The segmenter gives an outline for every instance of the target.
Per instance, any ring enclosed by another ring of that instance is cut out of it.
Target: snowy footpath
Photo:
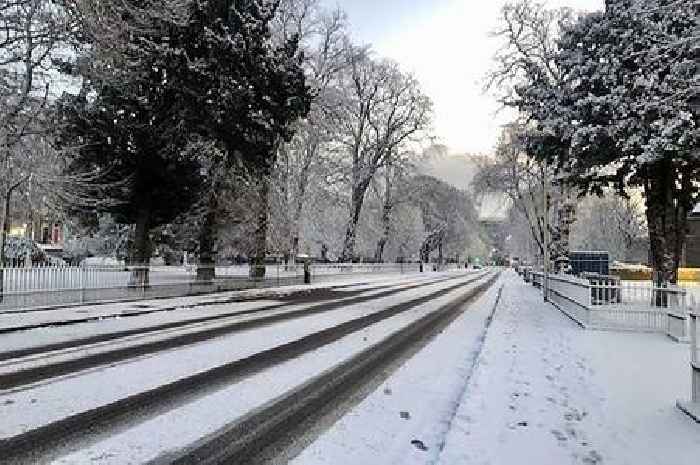
[[[494,318],[439,455],[438,463],[451,465],[472,464],[565,464],[700,465],[700,426],[675,408],[675,400],[688,398],[690,394],[689,352],[686,345],[673,342],[661,334],[583,331],[552,306],[543,303],[540,293],[509,271]]]
[[[381,387],[356,405],[294,459],[293,465],[416,464],[469,465],[558,465],[563,464],[700,465],[700,427],[675,407],[675,401],[690,396],[689,350],[686,344],[678,344],[659,334],[584,331],[551,305],[543,304],[541,294],[508,270],[486,294],[470,305],[453,324],[382,383]]]

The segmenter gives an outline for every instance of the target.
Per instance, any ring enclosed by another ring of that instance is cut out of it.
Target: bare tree
[[[626,198],[609,191],[602,197],[593,196],[583,199],[579,204],[577,211],[578,220],[572,230],[572,243],[578,248],[590,250],[605,250],[610,252],[611,257],[619,260],[647,262],[648,256],[648,231],[646,227],[645,211],[642,200],[638,194],[631,193]]]
[[[2,212],[0,232],[0,270],[4,263],[4,246],[10,226],[12,195],[32,177],[35,169],[42,165],[27,151],[28,145],[24,143],[28,137],[43,133],[47,116],[50,86],[55,79],[49,70],[68,31],[68,24],[63,11],[46,0],[0,0],[0,198],[2,202]]]
[[[323,9],[318,0],[286,0],[281,2],[276,31],[282,41],[295,33],[299,37],[304,50],[306,74],[314,96],[310,112],[307,118],[297,123],[295,136],[292,141],[280,147],[273,186],[278,202],[276,221],[280,223],[281,234],[287,238],[287,244],[277,244],[281,250],[288,251],[293,261],[299,251],[299,246],[302,217],[309,189],[309,182],[322,182],[329,170],[330,145],[335,137],[331,126],[327,123],[328,115],[335,111],[331,95],[337,85],[339,74],[347,64],[345,60],[345,51],[349,45],[347,34],[347,19],[345,13],[339,9],[328,11]]]
[[[350,208],[341,260],[353,261],[357,227],[368,187],[380,168],[384,166],[389,155],[395,150],[417,140],[429,129],[432,112],[432,104],[429,98],[423,94],[417,81],[414,77],[401,71],[396,63],[385,60],[379,61],[371,58],[366,50],[354,48],[348,52],[349,67],[336,98],[336,104],[340,110],[333,118],[342,136],[341,143],[350,154]]]
[[[544,250],[544,223],[542,193],[544,178],[553,179],[553,174],[566,172],[568,167],[562,166],[569,149],[569,141],[564,134],[543,130],[542,123],[552,117],[551,107],[564,86],[564,76],[558,65],[559,50],[557,41],[563,27],[575,17],[572,11],[566,8],[551,10],[544,5],[531,0],[517,0],[505,5],[502,9],[500,25],[493,35],[501,41],[501,47],[494,58],[494,67],[486,77],[485,91],[495,92],[503,106],[517,109],[520,113],[519,142],[515,143],[512,136],[506,136],[511,142],[500,141],[496,156],[498,160],[492,166],[491,177],[511,180],[507,187],[498,188],[502,192],[506,192],[530,225],[533,237],[542,254]],[[566,250],[568,226],[557,225],[552,231],[555,239],[551,244],[556,256],[567,255]],[[549,189],[555,199],[570,199],[574,193],[561,181],[555,190]],[[482,181],[489,177],[488,170],[485,165],[482,170]],[[535,196],[537,181],[540,185],[539,196]],[[508,154],[507,146],[513,148],[512,153]],[[547,164],[553,165],[553,169],[546,169]],[[492,182],[492,187],[497,187],[499,183]]]
[[[3,268],[6,262],[5,247],[10,227],[12,196],[37,174],[37,169],[44,167],[31,152],[27,139],[42,134],[44,130],[51,82],[55,79],[50,73],[52,60],[56,58],[60,46],[65,39],[69,28],[65,13],[52,3],[44,0],[0,0],[0,200],[2,205],[0,220],[0,300],[3,292]]]
[[[545,220],[544,215],[543,195],[544,179],[553,179],[551,167],[546,174],[546,168],[543,163],[527,155],[523,145],[523,133],[527,130],[521,125],[513,124],[505,127],[500,137],[493,157],[483,157],[473,183],[473,192],[488,193],[502,193],[508,198],[527,221],[531,236],[542,256],[544,251]],[[550,192],[555,191],[550,183],[549,188]]]
[[[374,258],[376,262],[383,263],[385,258],[384,253],[392,235],[397,230],[394,226],[395,220],[401,221],[400,210],[397,218],[395,210],[402,203],[408,203],[415,200],[414,196],[410,191],[409,178],[416,174],[416,163],[425,157],[412,150],[399,152],[398,150],[392,150],[387,156],[383,167],[380,171],[380,176],[376,177],[373,182],[375,184],[374,190],[381,203],[381,228],[377,242]]]
[[[486,90],[495,92],[505,106],[517,106],[522,104],[522,97],[518,87],[528,83],[530,79],[543,80],[553,87],[561,85],[562,81],[561,71],[557,67],[557,40],[561,25],[571,20],[573,15],[570,9],[549,10],[543,4],[528,0],[517,0],[504,6],[501,11],[501,23],[492,35],[501,41],[501,47],[494,58],[495,66],[486,78]]]

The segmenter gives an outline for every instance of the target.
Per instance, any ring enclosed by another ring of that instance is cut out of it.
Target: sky
[[[328,7],[339,6],[348,13],[353,41],[362,44],[371,44],[378,56],[390,58],[399,62],[404,70],[414,73],[421,83],[424,92],[433,99],[435,113],[434,126],[439,142],[446,145],[450,153],[489,153],[495,145],[501,125],[513,117],[506,111],[501,111],[494,97],[483,93],[483,79],[492,65],[492,58],[498,48],[498,40],[488,36],[498,26],[499,12],[506,0],[324,0]],[[548,0],[549,7],[570,7],[576,10],[592,11],[603,8],[604,0]]]

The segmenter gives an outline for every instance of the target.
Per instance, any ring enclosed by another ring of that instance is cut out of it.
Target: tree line
[[[485,163],[477,179],[481,185],[506,192],[525,218],[540,256],[543,252],[545,232],[561,237],[562,227],[553,220],[551,230],[546,231],[544,189],[550,192],[549,204],[554,209],[568,202],[574,205],[584,196],[618,195],[628,207],[640,197],[643,201],[652,267],[667,279],[676,281],[688,227],[687,218],[698,200],[700,166],[698,105],[700,101],[700,4],[693,0],[607,0],[603,11],[578,13],[568,9],[552,10],[529,0],[521,0],[504,6],[499,27],[494,34],[502,43],[486,88],[496,91],[503,105],[517,110],[517,121],[505,128],[495,156]],[[619,218],[631,232],[640,227],[632,211]],[[601,208],[611,214],[626,210],[601,204]]]
[[[118,243],[132,265],[147,265],[155,252],[186,250],[197,256],[199,278],[211,279],[218,256],[240,252],[253,262],[255,273],[263,274],[265,257],[272,249],[296,258],[307,235],[314,236],[320,248],[334,248],[337,260],[352,261],[367,255],[359,230],[374,228],[373,260],[385,261],[387,243],[394,241],[393,258],[412,255],[437,226],[422,213],[420,202],[405,187],[426,184],[414,172],[431,140],[432,104],[414,77],[389,60],[377,57],[370,47],[353,44],[349,37],[347,16],[341,9],[326,10],[315,0],[0,0],[0,99],[0,145],[2,216],[0,264],[6,263],[5,249],[13,208],[23,209],[24,199],[34,196],[67,216],[86,235],[103,234],[109,243]],[[469,197],[456,214],[447,217],[438,227],[455,230],[453,223],[469,220],[475,225],[474,205]],[[461,231],[455,251],[464,254],[467,231]],[[129,225],[127,247],[121,225]],[[437,182],[432,192],[450,190]],[[137,280],[148,282],[146,267]]]

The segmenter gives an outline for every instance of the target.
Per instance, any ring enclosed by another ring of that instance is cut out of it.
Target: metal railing
[[[50,267],[21,268],[4,268],[3,273],[3,292],[7,294],[31,291],[111,287],[127,285],[130,272],[123,268],[109,267]]]
[[[679,340],[685,338],[688,311],[692,304],[692,299],[688,299],[686,290],[677,286],[660,287],[650,283],[633,283],[623,282],[613,276],[608,277],[599,275],[582,278],[565,275],[549,274],[548,298],[564,312],[585,327],[666,332]],[[530,281],[536,286],[541,287],[543,272],[530,272]]]
[[[3,287],[0,293],[0,311],[10,311],[38,307],[87,303],[103,301],[135,300],[151,298],[172,297],[227,291],[300,284],[304,284],[304,263],[292,264],[276,263],[256,267],[250,264],[223,266],[216,266],[213,279],[198,279],[197,265],[136,267],[114,266],[55,266],[24,268],[6,268],[1,270]],[[309,266],[311,282],[318,282],[345,275],[366,275],[384,273],[413,273],[419,271],[419,263],[359,264],[317,263]],[[433,270],[432,265],[426,265],[426,271]],[[444,265],[442,271],[454,267]],[[142,273],[147,268],[147,274]]]

